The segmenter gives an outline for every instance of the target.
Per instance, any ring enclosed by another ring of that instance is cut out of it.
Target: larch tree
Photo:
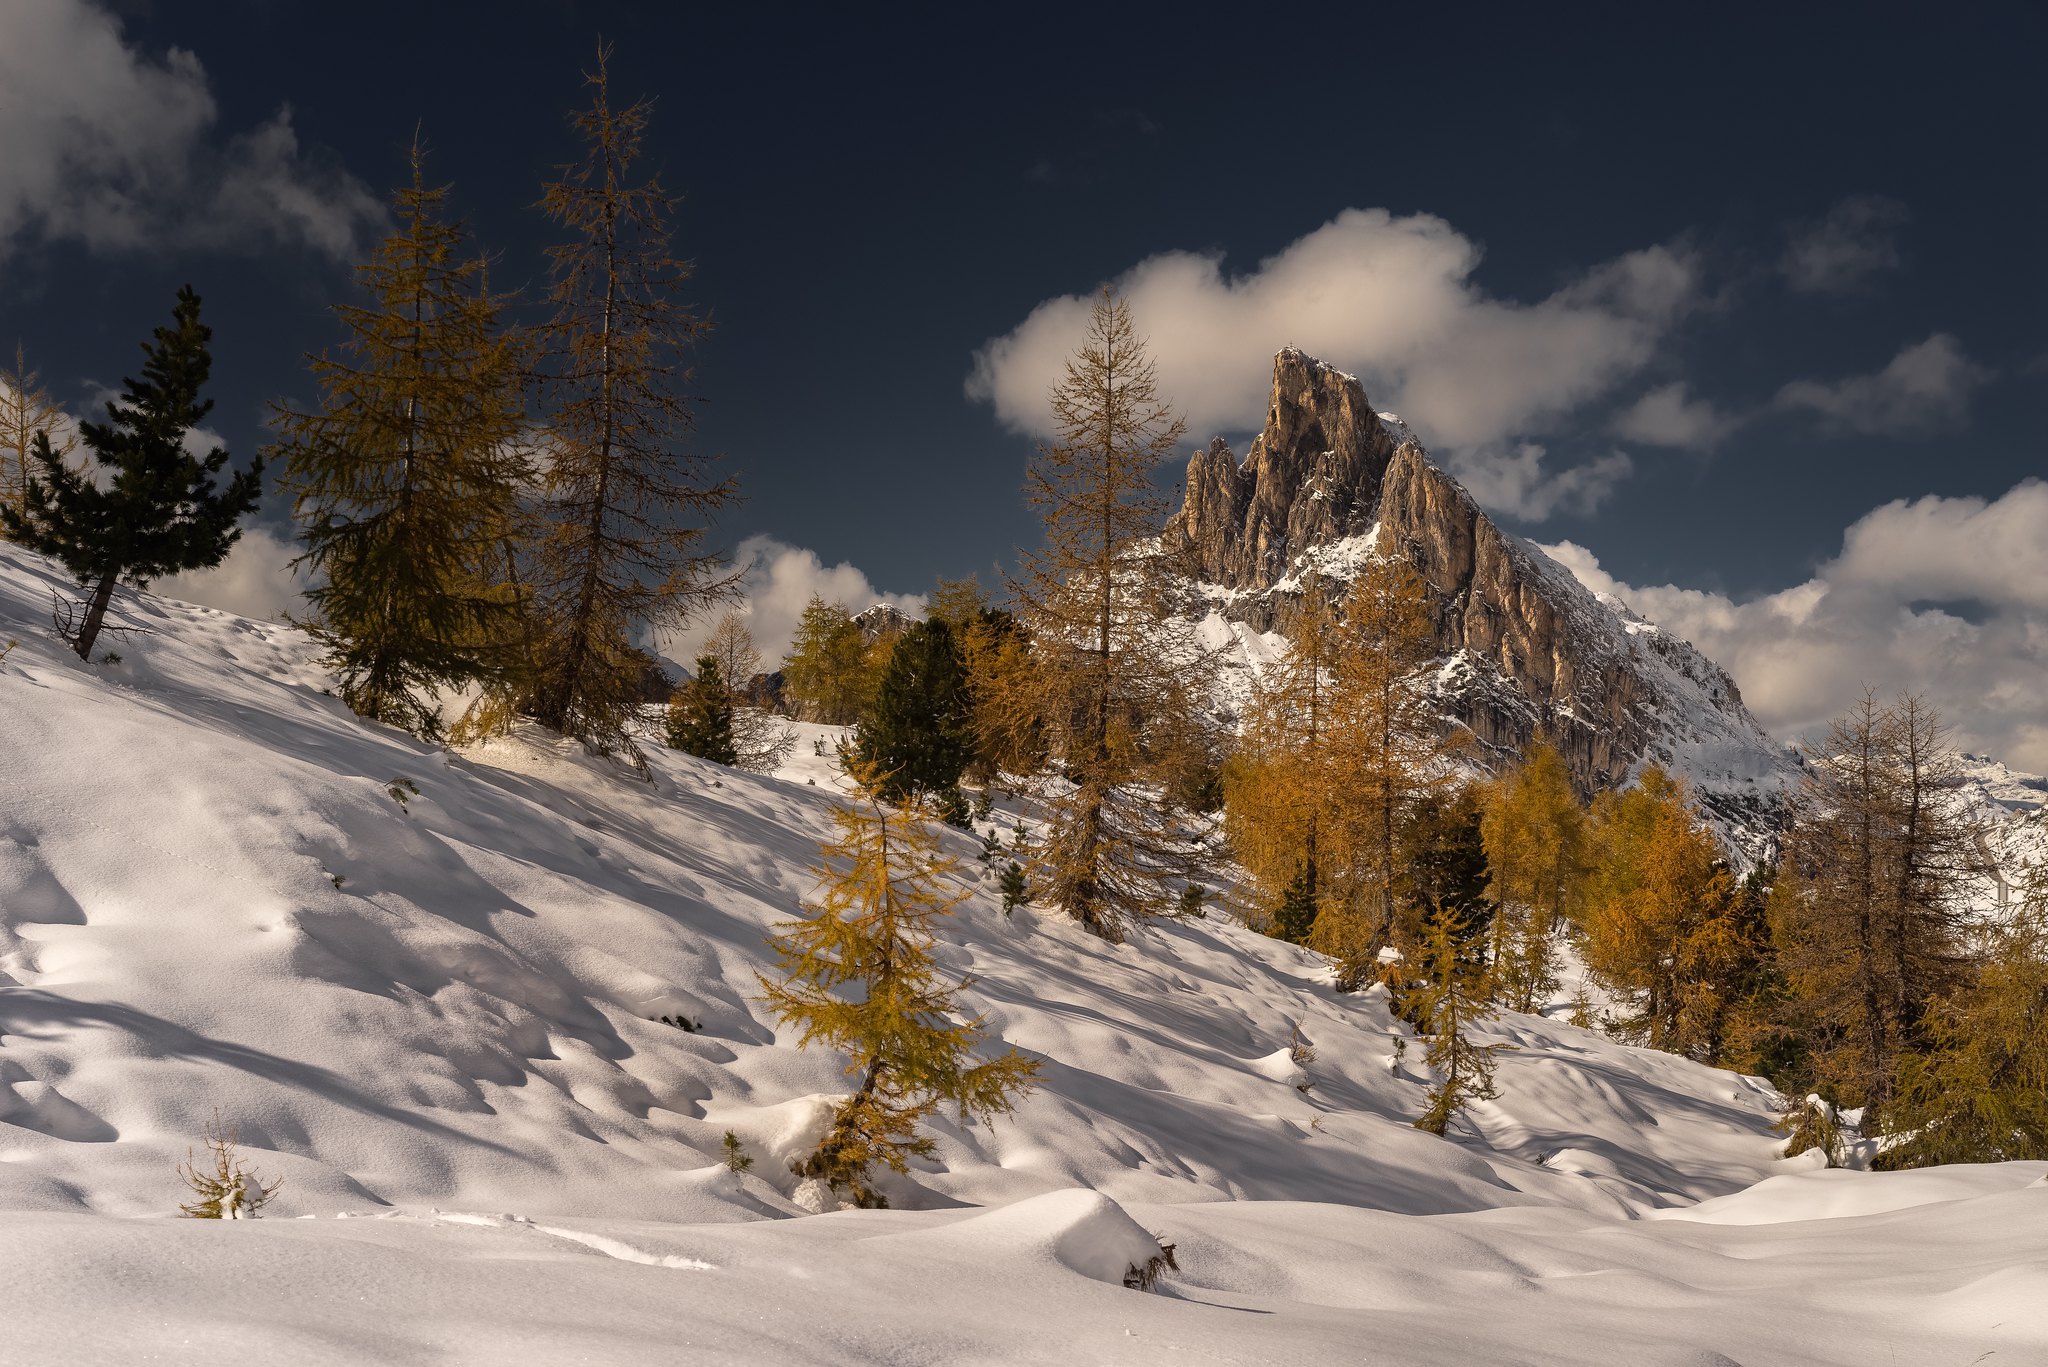
[[[1472,1102],[1496,1098],[1495,1056],[1509,1046],[1477,1043],[1469,1032],[1494,1013],[1487,996],[1485,967],[1458,936],[1454,916],[1441,910],[1426,919],[1427,937],[1419,952],[1406,960],[1400,974],[1403,1000],[1430,1042],[1424,1058],[1435,1074],[1425,1113],[1414,1122],[1415,1127],[1442,1137],[1452,1120]]]
[[[39,373],[29,367],[24,347],[17,343],[12,369],[0,370],[0,507],[11,508],[18,516],[25,515],[27,488],[37,466],[36,455],[38,435],[48,438],[54,455],[61,460],[76,447],[75,427],[42,384]]]
[[[1187,631],[1174,629],[1169,569],[1156,548],[1165,508],[1153,476],[1185,430],[1160,396],[1154,370],[1125,302],[1105,290],[1092,310],[1085,338],[1049,395],[1054,433],[1029,466],[1026,490],[1046,529],[1041,548],[1022,557],[1013,591],[1030,644],[1029,668],[1006,675],[1006,706],[1019,729],[1038,726],[1059,774],[1042,791],[1044,821],[1034,854],[1044,873],[1044,898],[1093,934],[1118,942],[1132,920],[1175,912],[1181,885],[1201,868],[1201,848],[1164,795],[1173,764],[1185,756],[1191,734],[1208,724],[1213,661]]]
[[[1864,1106],[1879,1120],[1896,1093],[1902,1063],[1924,1046],[1923,1017],[1935,1001],[1956,991],[1967,981],[1965,876],[1977,860],[1970,825],[1945,795],[1955,780],[1955,761],[1937,719],[1921,700],[1909,696],[1886,708],[1867,692],[1852,711],[1832,723],[1823,739],[1808,747],[1808,786],[1797,805],[1771,913],[1776,960],[1807,1038],[1817,1082],[1837,1090],[1842,1104]]]
[[[1267,914],[1272,935],[1305,944],[1325,895],[1337,884],[1330,872],[1344,866],[1346,852],[1335,844],[1346,832],[1340,814],[1347,795],[1340,771],[1346,759],[1329,743],[1329,704],[1339,635],[1337,617],[1321,578],[1312,572],[1305,578],[1285,648],[1256,677],[1235,748],[1223,769],[1224,831],[1234,860],[1247,874],[1252,902]]]
[[[1490,875],[1490,894],[1497,906],[1491,934],[1491,990],[1495,1001],[1511,1010],[1538,1011],[1555,987],[1556,935],[1577,917],[1583,903],[1588,867],[1586,818],[1576,799],[1564,761],[1553,745],[1537,740],[1526,749],[1522,759],[1490,784],[1482,815],[1482,834]]]
[[[1992,928],[1968,983],[1933,1001],[1923,1021],[1926,1050],[1903,1060],[1896,1099],[1882,1125],[1886,1142],[1873,1166],[1892,1169],[1940,1164],[2048,1160],[2048,863],[2034,869],[2027,897],[2003,925]]]
[[[814,595],[804,610],[783,668],[786,691],[810,720],[829,725],[852,725],[858,721],[871,699],[875,680],[867,644],[861,631],[846,608]]]
[[[872,1180],[877,1164],[903,1174],[910,1158],[930,1156],[935,1143],[917,1132],[918,1123],[942,1105],[954,1105],[963,1120],[989,1121],[1010,1111],[1032,1084],[1038,1065],[1013,1049],[982,1058],[984,1020],[958,1018],[958,984],[946,983],[933,952],[937,929],[967,895],[952,882],[956,862],[941,855],[920,803],[900,810],[880,794],[876,771],[856,760],[848,767],[857,789],[852,804],[834,812],[837,837],[822,847],[820,890],[810,916],[777,926],[769,941],[783,976],[760,978],[764,1001],[783,1023],[798,1028],[800,1047],[820,1043],[847,1055],[846,1074],[859,1080],[855,1091],[837,1106],[830,1127],[814,1152],[795,1166],[798,1175],[822,1180],[862,1208],[888,1204]]]
[[[776,769],[794,747],[796,734],[765,706],[753,687],[761,672],[761,657],[743,617],[735,611],[723,615],[703,645],[703,653],[714,661],[727,690],[731,713],[731,727],[736,767],[760,773]]]
[[[160,576],[219,564],[239,537],[238,522],[258,503],[263,460],[217,484],[230,459],[224,447],[197,456],[187,446],[213,405],[199,396],[210,375],[210,329],[200,321],[201,298],[186,285],[178,293],[171,326],[154,329],[140,377],[124,379],[121,396],[107,403],[105,423],[80,422],[80,436],[100,468],[101,480],[67,464],[43,429],[33,437],[30,470],[19,509],[0,503],[0,528],[9,538],[62,561],[86,591],[86,599],[60,619],[60,628],[81,659],[88,660],[104,625],[115,586],[124,580],[140,585]]]
[[[1635,1008],[1616,1025],[1622,1038],[1709,1061],[1719,1058],[1728,1014],[1746,988],[1762,949],[1762,928],[1689,799],[1684,787],[1653,766],[1627,792],[1603,794],[1595,810],[1592,837],[1595,869],[1580,917],[1586,963],[1595,976],[1633,1003]]]
[[[508,556],[519,531],[520,494],[532,468],[522,446],[521,357],[516,337],[502,324],[503,299],[490,291],[487,264],[460,224],[446,217],[448,187],[427,184],[424,147],[416,140],[410,151],[410,180],[392,195],[397,227],[356,272],[365,300],[333,309],[349,335],[338,351],[310,359],[321,397],[316,409],[277,406],[275,456],[282,461],[280,488],[291,494],[305,550],[297,561],[315,574],[306,626],[326,650],[326,663],[339,674],[341,698],[359,715],[434,739],[441,734],[439,692],[477,683],[502,687],[524,664],[522,605]]]
[[[1346,853],[1340,887],[1322,901],[1309,944],[1335,959],[1338,990],[1358,990],[1380,975],[1383,952],[1395,946],[1403,881],[1402,837],[1420,805],[1455,784],[1462,741],[1448,729],[1431,689],[1436,639],[1425,585],[1401,547],[1383,546],[1353,581],[1347,594],[1333,662],[1326,747],[1340,767],[1329,775],[1337,808],[1333,843]]]
[[[600,47],[595,68],[585,75],[592,102],[570,120],[584,144],[583,155],[546,184],[539,208],[567,239],[550,248],[552,318],[539,330],[537,387],[544,451],[538,537],[530,577],[535,646],[521,710],[552,729],[604,751],[633,750],[628,730],[639,708],[646,657],[633,646],[637,635],[676,629],[729,593],[734,581],[705,541],[712,518],[736,496],[732,481],[712,478],[709,461],[683,444],[693,422],[686,353],[709,326],[680,296],[692,266],[671,252],[673,197],[636,169],[653,109],[649,99],[615,108],[608,86],[608,47]]]

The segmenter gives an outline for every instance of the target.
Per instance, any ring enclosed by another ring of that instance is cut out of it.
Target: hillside
[[[1146,929],[1112,948],[1048,913],[1005,916],[979,886],[941,948],[994,1033],[1043,1061],[1043,1087],[992,1131],[938,1123],[939,1156],[890,1188],[895,1210],[805,1215],[785,1163],[814,1139],[842,1078],[832,1056],[795,1050],[754,1002],[766,928],[796,911],[833,801],[830,768],[806,743],[780,776],[750,776],[656,750],[651,783],[537,733],[456,754],[356,720],[329,694],[306,637],[289,627],[126,593],[120,663],[84,665],[47,634],[48,563],[0,546],[0,732],[0,1276],[14,1308],[0,1361],[476,1361],[1522,1361],[1583,1362],[1588,1332],[1635,1362],[1831,1362],[1896,1350],[1902,1362],[2043,1350],[2048,1170],[2034,1163],[1950,1174],[1821,1174],[1775,1157],[1775,1095],[1764,1084],[1527,1016],[1499,1020],[1501,1096],[1445,1142],[1413,1130],[1427,1078],[1377,996],[1339,997],[1318,959],[1218,918]],[[252,1226],[176,1221],[176,1165],[217,1111],[283,1193]],[[1177,1244],[1182,1271],[1149,1296],[1117,1284],[1155,1234]],[[728,1127],[759,1160],[742,1178],[715,1160]],[[1315,1054],[1302,1077],[1285,1054],[1296,1029]],[[950,834],[971,873],[977,841]]]

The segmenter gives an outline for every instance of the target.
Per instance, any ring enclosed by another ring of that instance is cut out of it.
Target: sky
[[[548,227],[530,205],[573,144],[563,122],[600,35],[614,42],[614,88],[658,99],[649,160],[679,195],[678,246],[698,263],[690,293],[715,322],[697,357],[698,447],[723,458],[747,496],[718,533],[748,568],[756,635],[773,651],[808,595],[910,602],[940,576],[995,575],[1035,534],[1020,482],[1082,300],[1104,282],[1127,294],[1194,444],[1220,432],[1242,453],[1262,409],[1273,350],[1291,343],[1355,373],[1499,519],[1727,664],[1764,724],[1794,740],[1870,687],[1926,691],[1967,744],[2048,771],[2048,282],[2039,227],[2048,217],[2048,112],[2036,90],[2048,20],[2024,6],[1672,7],[1331,7],[1274,17],[1197,6],[855,11],[515,1],[492,5],[8,1],[0,15],[0,341],[19,342],[67,407],[88,412],[120,378],[184,281],[199,288],[216,335],[213,427],[239,456],[260,446],[270,402],[311,397],[304,354],[332,344],[352,265],[388,225],[383,203],[416,128],[504,283],[538,294]],[[228,567],[168,587],[247,611],[274,612],[290,595],[288,511],[273,499]]]

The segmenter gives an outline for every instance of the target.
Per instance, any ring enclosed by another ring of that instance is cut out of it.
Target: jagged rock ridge
[[[1243,632],[1286,631],[1306,570],[1341,588],[1373,554],[1403,554],[1428,583],[1444,663],[1439,677],[1447,713],[1469,728],[1495,760],[1505,760],[1538,734],[1558,745],[1584,793],[1624,784],[1647,763],[1659,763],[1687,777],[1730,845],[1753,857],[1768,845],[1798,765],[1751,717],[1732,678],[1688,643],[1644,620],[1617,600],[1596,595],[1534,546],[1500,529],[1393,416],[1376,413],[1357,379],[1291,348],[1277,354],[1266,423],[1241,466],[1220,437],[1189,462],[1184,503],[1167,527],[1163,546],[1184,558],[1211,608]]]

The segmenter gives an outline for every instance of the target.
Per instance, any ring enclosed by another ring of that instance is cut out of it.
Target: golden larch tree
[[[1565,763],[1555,747],[1539,739],[1527,746],[1520,761],[1489,784],[1482,815],[1482,836],[1490,874],[1489,893],[1497,907],[1491,931],[1491,992],[1496,1003],[1524,1013],[1540,1009],[1555,986],[1556,935],[1579,916],[1588,872],[1586,817],[1576,798]]]
[[[814,1152],[795,1167],[800,1176],[819,1178],[862,1208],[887,1205],[871,1178],[875,1164],[904,1174],[909,1158],[931,1156],[935,1142],[916,1126],[942,1104],[954,1105],[963,1120],[989,1120],[1008,1113],[1033,1084],[1038,1065],[1013,1049],[981,1058],[984,1018],[957,1019],[959,985],[943,981],[933,950],[937,928],[967,896],[954,879],[956,861],[942,855],[921,804],[898,808],[880,796],[880,773],[856,760],[847,769],[857,788],[852,803],[834,812],[837,837],[823,845],[819,891],[810,917],[777,925],[769,941],[783,976],[760,978],[765,1002],[783,1023],[799,1029],[799,1046],[822,1044],[847,1054],[846,1074],[859,1079],[855,1092],[837,1106],[831,1126]]]
[[[1185,429],[1161,396],[1151,362],[1125,302],[1105,290],[1092,309],[1086,337],[1050,394],[1054,434],[1031,462],[1026,489],[1046,528],[1042,548],[1023,557],[1013,591],[1029,641],[1029,666],[1001,675],[1013,734],[1036,726],[1059,773],[1041,791],[1045,819],[1034,855],[1044,869],[1045,899],[1104,939],[1120,940],[1132,919],[1172,912],[1185,881],[1201,872],[1201,847],[1167,797],[1173,770],[1209,721],[1214,661],[1185,627],[1174,624],[1173,579],[1156,543],[1166,510],[1153,475],[1174,451]]]
[[[0,371],[0,506],[11,507],[19,517],[27,514],[26,494],[35,465],[34,455],[38,434],[45,436],[57,458],[67,457],[77,444],[75,426],[42,384],[38,372],[29,367],[24,348],[17,342],[12,368]]]
[[[550,248],[552,318],[539,330],[538,390],[544,459],[538,541],[529,578],[535,626],[533,674],[522,691],[522,710],[561,734],[577,736],[601,750],[632,749],[627,731],[640,703],[648,658],[634,643],[642,633],[674,630],[729,593],[734,580],[705,541],[712,518],[736,496],[731,480],[712,478],[710,461],[684,444],[693,421],[686,353],[710,325],[680,297],[692,265],[671,252],[673,200],[654,175],[641,178],[637,169],[653,110],[649,99],[614,107],[607,75],[608,46],[586,77],[592,103],[571,117],[584,153],[545,185],[539,208],[567,239]]]

